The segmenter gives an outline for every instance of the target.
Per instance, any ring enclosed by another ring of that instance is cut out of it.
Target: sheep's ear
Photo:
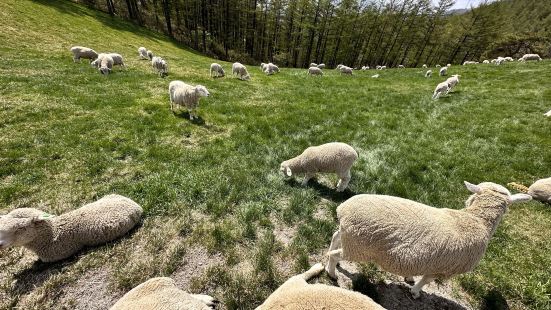
[[[511,195],[510,198],[511,203],[515,203],[522,202],[530,201],[532,198],[530,195],[526,194],[513,194],[515,195]]]
[[[286,175],[290,177],[291,175],[292,177],[292,172],[290,168],[288,167],[286,167]]]
[[[464,181],[464,183],[468,190],[473,193],[478,194],[482,192],[482,188],[480,186],[472,184],[466,181]]]

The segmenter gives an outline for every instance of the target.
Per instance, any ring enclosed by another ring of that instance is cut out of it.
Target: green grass
[[[0,14],[4,26],[0,30],[0,209],[4,212],[17,207],[34,206],[57,214],[71,210],[113,192],[131,197],[145,208],[144,224],[132,234],[116,242],[83,252],[75,259],[49,266],[33,265],[34,257],[16,248],[0,253],[0,308],[61,308],[64,288],[95,268],[107,269],[109,276],[101,280],[117,295],[154,276],[170,276],[187,267],[183,262],[189,248],[201,245],[222,259],[208,267],[206,272],[191,279],[190,290],[211,294],[223,301],[227,308],[254,308],[287,277],[322,259],[336,226],[335,207],[356,192],[395,195],[440,207],[461,208],[468,194],[461,181],[506,183],[514,180],[526,184],[551,174],[551,122],[541,114],[551,109],[551,62],[500,65],[453,66],[449,73],[462,75],[460,84],[450,96],[431,101],[431,94],[440,77],[425,79],[423,69],[386,70],[378,80],[370,78],[374,71],[358,72],[352,77],[339,76],[334,70],[326,70],[323,78],[307,77],[304,69],[284,69],[276,76],[264,76],[257,66],[249,65],[252,81],[244,82],[231,77],[213,80],[208,77],[210,60],[158,34],[66,1],[1,1]],[[503,220],[483,260],[474,272],[454,278],[453,285],[469,294],[475,307],[496,307],[502,298],[513,308],[547,309],[551,308],[551,207],[532,202],[513,206]],[[305,147],[332,141],[342,141],[354,146],[361,156],[353,168],[350,190],[341,195],[334,192],[336,176],[326,174],[305,188],[278,175],[279,163],[301,152]],[[171,114],[166,87],[174,79],[207,86],[212,96],[202,99],[198,111],[202,121],[191,123],[185,113]],[[73,45],[89,46],[98,51],[115,51],[125,56],[128,68],[103,77],[86,63],[73,64],[69,48]],[[151,70],[149,62],[137,60],[137,47],[144,46],[167,59],[172,72],[163,80]],[[286,245],[279,236],[283,230],[291,236]],[[221,62],[229,74],[232,65]]]

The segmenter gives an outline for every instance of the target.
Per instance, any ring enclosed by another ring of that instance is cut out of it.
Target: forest
[[[127,0],[123,1],[105,0],[81,0],[77,1],[166,34],[177,41],[205,54],[223,60],[250,63],[269,61],[288,67],[305,67],[311,62],[324,63],[331,67],[343,63],[353,67],[383,65],[391,67],[399,65],[412,66],[459,63],[469,60],[479,60],[500,56],[520,57],[525,53],[538,53],[544,57],[551,56],[550,30],[551,20],[551,1],[526,0],[483,1],[478,7],[466,10],[450,10],[455,0],[320,0]]]

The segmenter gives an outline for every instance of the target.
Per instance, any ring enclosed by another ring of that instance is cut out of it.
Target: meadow
[[[131,288],[154,276],[171,276],[184,290],[216,296],[227,309],[254,309],[288,277],[326,259],[325,254],[337,225],[335,208],[353,194],[372,193],[400,196],[434,206],[460,209],[469,195],[462,182],[529,183],[551,175],[551,120],[542,115],[551,108],[551,61],[450,67],[449,74],[461,74],[461,82],[451,94],[434,101],[430,95],[442,77],[425,78],[423,68],[391,69],[381,72],[378,79],[370,78],[376,71],[356,72],[350,78],[327,68],[323,77],[308,77],[305,69],[281,68],[281,74],[264,76],[257,65],[249,64],[250,82],[230,77],[231,63],[221,62],[228,76],[213,80],[207,73],[212,60],[159,34],[67,1],[27,1],[5,0],[0,3],[0,15],[5,26],[0,27],[0,214],[19,207],[35,207],[58,215],[113,192],[132,198],[145,209],[143,225],[121,240],[82,252],[72,259],[53,264],[38,263],[31,253],[18,247],[0,252],[0,308],[40,309],[53,308],[106,308]],[[477,309],[551,309],[551,207],[536,201],[512,206],[501,223],[481,263],[473,272],[445,281],[453,296]],[[353,168],[349,189],[342,193],[335,192],[336,175],[322,175],[303,188],[299,180],[285,179],[279,172],[279,163],[302,152],[306,147],[333,141],[347,142],[360,154]],[[186,112],[171,113],[167,88],[171,79],[205,85],[212,95],[200,101],[197,120],[190,123]],[[75,44],[124,55],[128,68],[117,68],[108,76],[102,76],[85,61],[74,63],[69,48]],[[380,288],[386,279],[400,280],[368,264],[361,264],[352,287],[382,301]],[[158,78],[148,61],[138,59],[137,47],[144,46],[166,59],[171,69],[167,78]],[[335,284],[325,276],[319,281]]]

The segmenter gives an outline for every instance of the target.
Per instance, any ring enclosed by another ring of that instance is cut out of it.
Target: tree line
[[[549,38],[550,30],[544,26],[549,20],[551,1],[521,0],[485,1],[476,8],[453,14],[450,10],[456,0],[213,0],[81,0],[77,1],[166,34],[176,40],[208,55],[223,60],[253,63],[270,61],[286,67],[307,67],[311,62],[324,63],[331,67],[341,63],[354,67],[384,65],[391,67],[399,65],[412,66],[459,63],[469,60],[480,60],[500,56],[516,56],[528,52],[537,52],[547,57],[551,52]],[[544,19],[537,17],[543,12],[548,12]],[[533,26],[542,23],[542,28]]]

